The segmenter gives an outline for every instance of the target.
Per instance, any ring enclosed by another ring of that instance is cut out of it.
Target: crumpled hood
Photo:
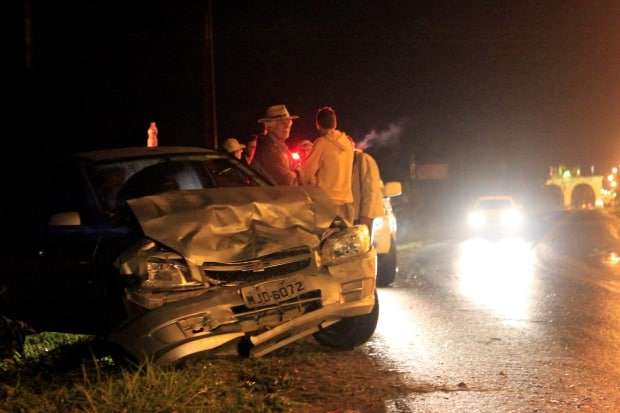
[[[312,247],[318,246],[321,234],[329,227],[336,215],[334,206],[321,189],[314,187],[236,187],[172,192],[139,198],[128,201],[146,236],[174,250],[196,265],[206,262],[231,262],[251,259],[287,249],[306,245]]]

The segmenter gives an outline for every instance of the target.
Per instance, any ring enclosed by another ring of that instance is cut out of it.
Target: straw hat
[[[233,153],[246,147],[245,146],[245,145],[239,143],[237,139],[233,138],[229,138],[224,141],[223,146],[227,153]]]
[[[274,105],[267,108],[265,112],[264,117],[258,120],[258,123],[262,123],[274,120],[287,119],[297,119],[300,117],[295,115],[290,115],[285,105]]]

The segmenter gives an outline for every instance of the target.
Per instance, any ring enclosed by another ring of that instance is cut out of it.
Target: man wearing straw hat
[[[297,184],[297,178],[291,167],[291,160],[288,148],[285,142],[289,137],[293,119],[299,118],[298,116],[290,115],[285,105],[275,105],[267,108],[264,117],[257,121],[264,125],[265,135],[261,136],[258,141],[255,155],[252,165],[257,171],[273,181],[275,185],[293,185]]]

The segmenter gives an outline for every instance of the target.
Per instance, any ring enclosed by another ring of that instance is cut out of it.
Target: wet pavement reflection
[[[479,238],[468,240],[460,244],[457,265],[457,273],[461,294],[480,304],[485,305],[506,319],[521,320],[527,319],[531,295],[532,279],[534,275],[534,253],[530,243],[522,239],[516,238],[506,238],[495,242]]]
[[[367,346],[368,351],[402,372],[414,383],[422,384],[427,391],[394,401],[385,401],[389,412],[426,411],[432,412],[477,411],[485,412],[522,411],[620,411],[620,240],[617,235],[620,221],[603,213],[593,212],[586,215],[568,215],[553,224],[544,236],[536,238],[474,238],[434,243],[414,250],[401,250],[399,255],[401,271],[393,287],[379,290],[380,318],[375,336]]]

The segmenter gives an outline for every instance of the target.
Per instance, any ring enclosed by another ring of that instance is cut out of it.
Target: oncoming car
[[[503,195],[495,196],[483,196],[477,199],[472,210],[468,212],[467,222],[470,229],[476,232],[485,233],[511,233],[519,231],[522,227],[524,218],[522,210],[515,202],[511,196]]]
[[[46,170],[45,189],[37,188],[36,217],[20,225],[23,243],[14,240],[3,249],[5,267],[0,280],[0,313],[4,320],[20,320],[38,331],[55,331],[99,335],[118,345],[134,359],[170,364],[201,353],[258,357],[312,334],[323,345],[345,349],[365,343],[375,330],[379,310],[375,291],[376,254],[365,226],[348,226],[335,213],[334,207],[320,190],[312,187],[271,187],[268,182],[233,158],[207,149],[182,147],[112,149],[79,154]]]

